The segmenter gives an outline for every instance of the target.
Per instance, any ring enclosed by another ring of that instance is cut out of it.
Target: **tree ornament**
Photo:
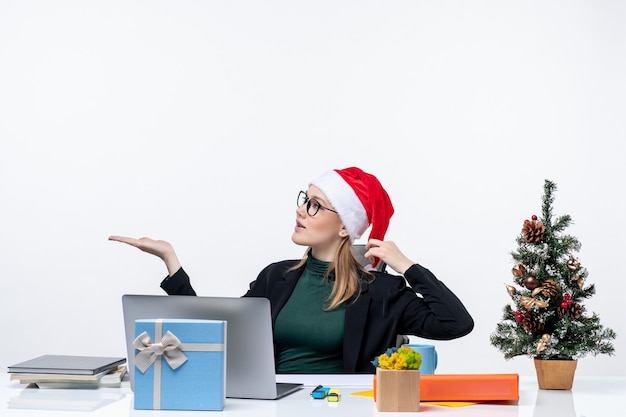
[[[528,311],[523,317],[522,322],[522,326],[525,331],[532,334],[538,334],[543,332],[545,327],[544,323],[540,322],[537,315],[534,311]]]
[[[507,284],[505,284],[506,286],[507,292],[509,295],[513,295],[516,294],[517,291],[516,291],[515,287],[511,286]]]
[[[538,219],[536,215],[532,215],[531,218],[534,222],[535,221]]]
[[[528,243],[535,244],[539,243],[543,238],[545,231],[545,227],[541,221],[534,220],[532,221],[525,221],[521,232],[523,237]]]
[[[576,273],[571,277],[571,281],[575,283],[577,287],[577,288],[582,290],[584,285],[584,281],[578,273]]]
[[[519,278],[524,276],[526,273],[526,268],[521,264],[516,264],[512,269],[512,273],[514,276]]]
[[[515,313],[516,322],[519,323],[523,320],[523,316],[521,312],[518,310],[516,310]]]
[[[524,281],[524,285],[527,289],[532,290],[533,290],[539,286],[539,281],[533,276],[527,276]]]
[[[530,297],[524,296],[522,296],[520,300],[521,305],[528,310],[535,306],[539,308],[546,308],[548,305],[545,301]]]
[[[585,285],[585,280],[581,278],[579,274],[577,273],[573,275],[572,276],[571,281],[577,286],[579,290],[582,290],[584,285]]]
[[[561,304],[557,310],[557,314],[559,318],[568,317],[575,320],[581,317],[583,312],[583,309],[581,305],[571,301],[566,301]]]
[[[550,279],[543,282],[541,287],[537,287],[542,289],[540,291],[543,296],[550,298],[552,298],[555,296],[560,292],[558,286],[558,285],[554,280]]]
[[[568,260],[566,264],[567,264],[567,268],[573,271],[578,270],[580,266],[580,263],[571,255],[570,255]]]
[[[537,344],[536,351],[539,352],[543,351],[546,348],[546,344],[550,342],[551,338],[551,336],[550,335],[546,333],[547,334],[543,334],[541,338],[539,343]]]
[[[571,300],[571,295],[567,293],[564,293],[563,296],[563,300],[565,300],[560,303],[560,308],[564,310],[568,308],[573,302]],[[558,317],[562,317],[562,314],[561,316]]]
[[[543,290],[543,287],[536,287],[533,291],[532,289],[531,296],[534,297],[538,294]]]

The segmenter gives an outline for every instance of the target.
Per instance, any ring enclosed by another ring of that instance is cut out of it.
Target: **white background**
[[[172,242],[200,295],[241,296],[261,268],[273,261],[302,256],[304,249],[291,243],[297,192],[324,170],[356,165],[379,176],[397,208],[387,236],[414,260],[428,267],[460,297],[476,320],[475,331],[457,341],[437,342],[441,373],[508,372],[533,375],[532,361],[524,356],[507,362],[488,340],[509,300],[504,283],[512,283],[510,254],[524,219],[540,212],[544,178],[558,183],[554,214],[571,214],[575,223],[567,230],[583,243],[578,257],[598,291],[585,305],[618,333],[615,356],[588,356],[577,364],[580,375],[625,375],[625,210],[624,181],[626,69],[626,5],[619,1],[213,1],[203,0],[163,1],[3,0],[0,4],[0,314],[2,334],[0,368],[42,354],[125,355],[120,297],[125,293],[161,294],[158,284],[166,272],[160,260],[106,238],[112,234],[161,238]]]

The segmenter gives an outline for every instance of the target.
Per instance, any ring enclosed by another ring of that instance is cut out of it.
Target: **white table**
[[[154,417],[201,417],[218,415],[268,417],[348,416],[357,417],[380,414],[397,416],[412,415],[416,413],[377,413],[372,398],[351,395],[351,393],[371,389],[371,377],[332,376],[324,377],[310,375],[299,379],[306,384],[304,389],[279,400],[248,400],[227,398],[224,412],[155,411],[133,410],[133,394],[127,381],[119,388],[104,388],[93,390],[31,389],[10,379],[6,373],[0,386],[0,417],[52,417],[113,416]],[[597,378],[587,377],[576,377],[573,389],[569,391],[538,390],[535,377],[520,377],[520,398],[517,403],[501,404],[479,404],[462,407],[446,407],[422,403],[421,412],[432,416],[519,417],[529,416],[536,417],[606,417],[626,415],[623,404],[626,399],[626,377]],[[330,403],[324,400],[312,400],[309,394],[312,388],[318,383],[340,389],[342,395],[339,403]]]

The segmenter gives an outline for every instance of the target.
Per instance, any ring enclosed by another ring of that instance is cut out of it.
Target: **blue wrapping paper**
[[[168,319],[135,320],[135,339],[134,409],[171,410],[205,410],[218,411],[223,410],[225,399],[225,358],[226,322],[213,320]]]

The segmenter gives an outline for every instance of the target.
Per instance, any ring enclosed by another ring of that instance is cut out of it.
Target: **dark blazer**
[[[361,293],[346,305],[343,345],[344,373],[372,373],[376,370],[371,363],[374,358],[384,352],[387,348],[395,346],[397,334],[414,335],[427,339],[446,340],[458,338],[468,334],[473,328],[473,319],[458,298],[426,268],[416,264],[406,271],[403,277],[381,272],[372,271],[373,277],[362,273]],[[269,298],[271,306],[272,322],[274,323],[278,314],[289,298],[302,272],[302,268],[291,271],[287,271],[299,261],[291,260],[271,264],[261,271],[256,280],[250,284],[250,288],[244,296]],[[161,283],[161,287],[170,295],[195,295],[188,276],[182,268],[175,274]]]

